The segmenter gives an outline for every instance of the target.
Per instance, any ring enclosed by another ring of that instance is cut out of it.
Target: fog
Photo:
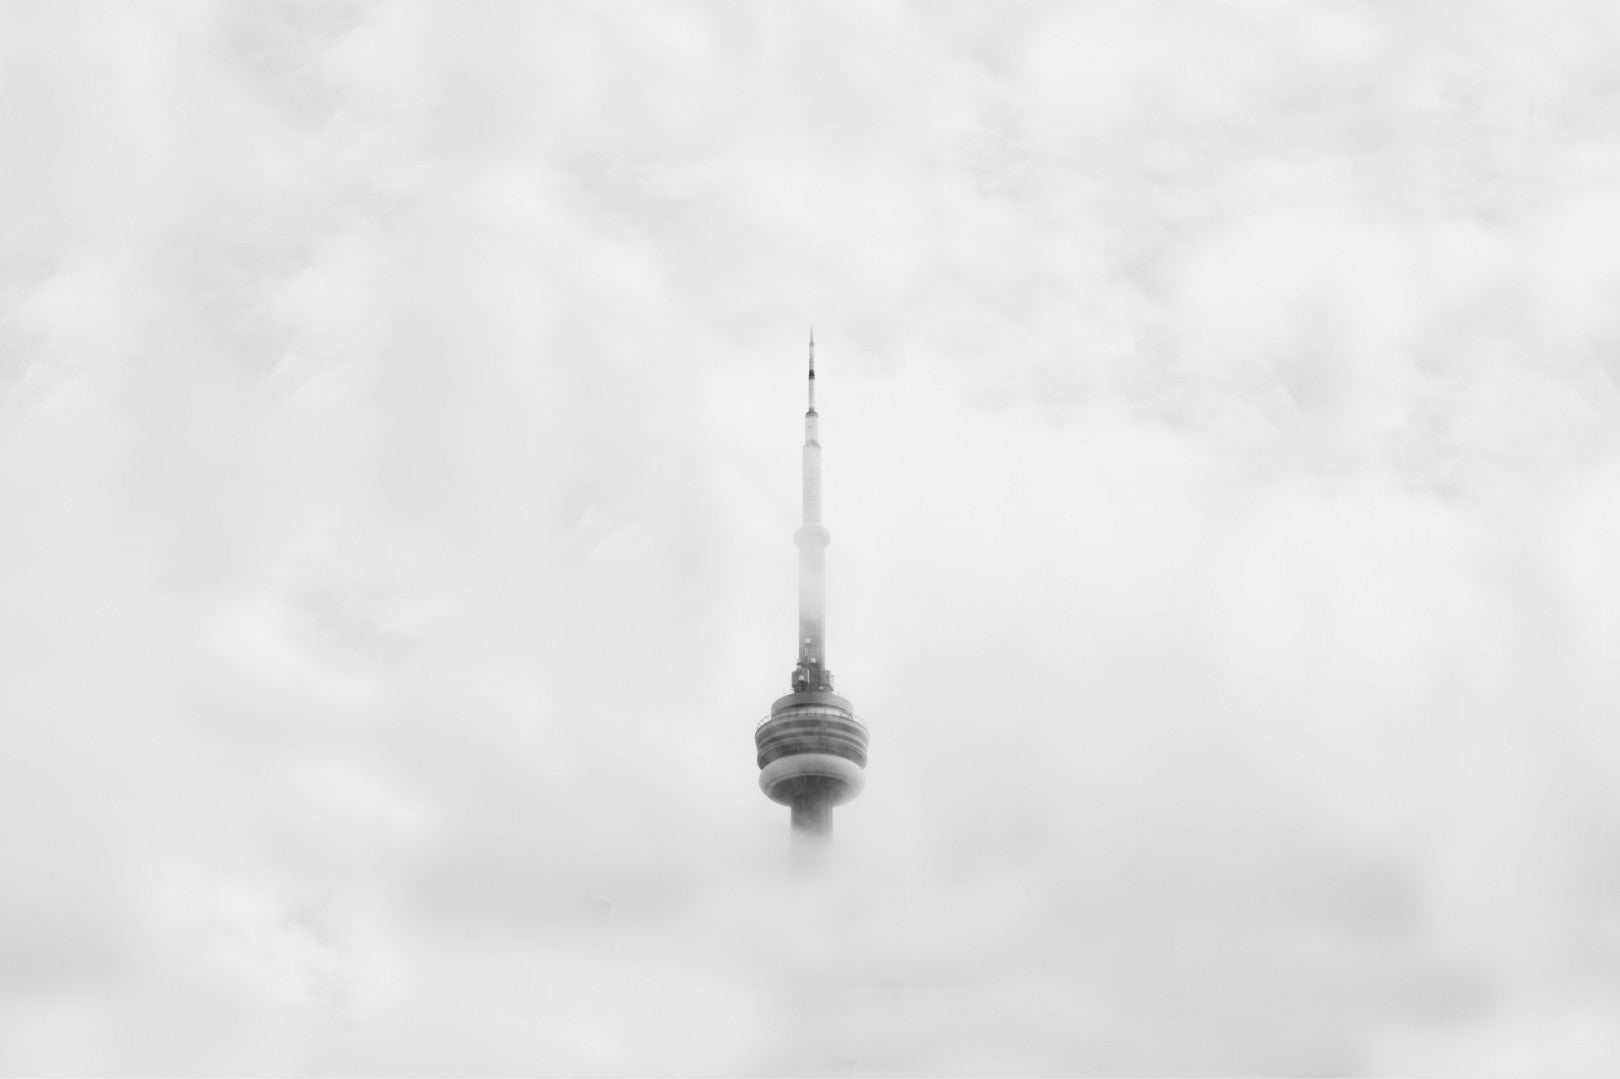
[[[1611,1076],[1620,1066],[1620,665],[1620,120],[1615,112],[1620,16],[1605,3],[739,3],[7,3],[0,7],[0,522],[0,1072],[7,1074],[1074,1074]],[[816,326],[828,549],[828,664],[872,733],[866,792],[837,811],[826,865],[794,872],[785,811],[759,793],[751,733],[792,668],[805,337]]]

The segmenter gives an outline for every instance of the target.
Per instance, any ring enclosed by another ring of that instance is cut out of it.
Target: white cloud
[[[0,1070],[15,1072],[1462,1073],[1562,1042],[1567,1074],[1607,1074],[1620,939],[1612,916],[1616,578],[1615,139],[1607,65],[1620,24],[1605,6],[1293,5],[282,5],[14,6],[4,14],[0,170],[0,649],[9,746],[0,766],[0,839],[15,869],[0,908]],[[784,816],[756,790],[749,729],[787,680],[801,339],[813,320],[822,349],[833,668],[875,732],[869,790],[838,818],[837,863],[812,887],[786,873]]]

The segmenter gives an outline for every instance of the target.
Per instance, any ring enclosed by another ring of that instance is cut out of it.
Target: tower
[[[851,800],[863,789],[868,740],[867,728],[855,717],[849,701],[833,692],[833,681],[825,661],[825,551],[831,536],[821,522],[821,454],[815,398],[814,335],[809,344],[808,401],[802,469],[802,523],[794,537],[799,550],[798,662],[791,675],[791,692],[773,702],[771,714],[756,727],[755,737],[761,789],[772,800],[791,807],[791,828],[799,838],[825,837],[830,831],[832,808]]]

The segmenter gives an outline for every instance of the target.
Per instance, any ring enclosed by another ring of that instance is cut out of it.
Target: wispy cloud
[[[1619,938],[1612,913],[1620,679],[1612,672],[1620,462],[1620,192],[1612,64],[1620,23],[1605,5],[1164,4],[9,5],[0,21],[0,710],[0,838],[13,870],[0,903],[0,1070],[11,1072],[1328,1073],[1612,1073]],[[874,731],[869,788],[838,820],[837,865],[814,886],[787,876],[784,817],[755,790],[750,734],[790,666],[798,363],[811,321],[823,348],[832,667]]]

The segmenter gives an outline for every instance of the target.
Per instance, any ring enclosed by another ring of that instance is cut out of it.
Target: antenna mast
[[[825,551],[831,536],[821,523],[821,447],[819,441],[819,416],[815,407],[814,337],[812,328],[809,341],[808,388],[802,468],[802,524],[794,535],[799,551],[799,624],[798,663],[793,673],[792,684],[795,692],[832,690],[832,678],[825,666]]]

